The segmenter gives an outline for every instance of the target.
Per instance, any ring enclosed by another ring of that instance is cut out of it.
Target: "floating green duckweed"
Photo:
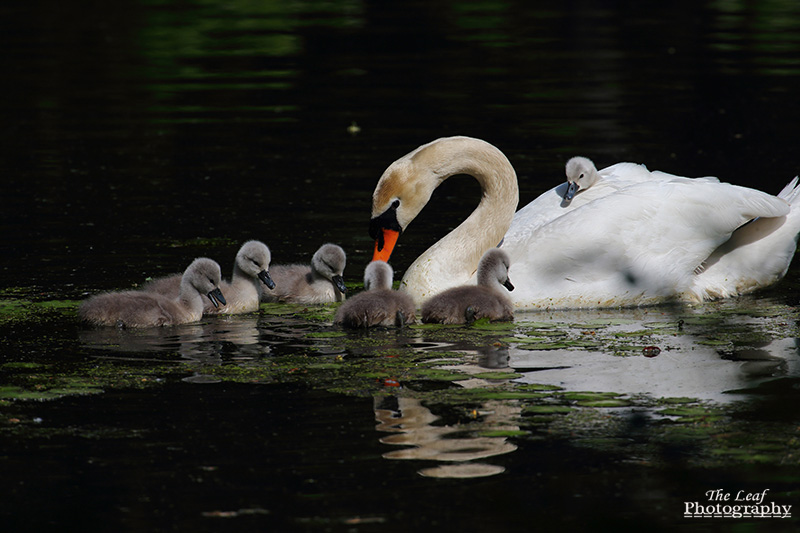
[[[308,308],[302,305],[281,303],[273,303],[270,302],[266,303],[261,303],[259,308],[262,313],[268,315],[275,315],[279,316],[284,315],[289,315],[300,314]]]
[[[0,301],[0,325],[22,322],[35,321],[41,321],[61,319],[65,316],[75,315],[78,306],[80,302],[73,300],[60,300],[34,301],[23,299],[4,299]]]
[[[547,337],[538,337],[530,336],[528,337],[503,337],[499,339],[500,342],[521,344],[522,345],[529,343],[540,343],[548,341]]]
[[[663,321],[643,322],[642,326],[646,328],[661,330],[665,330],[678,329],[684,326],[684,322],[679,320],[680,321]]]
[[[541,322],[521,320],[522,321],[515,322],[517,326],[526,328],[539,329],[548,329],[556,327],[556,324],[547,322]]]
[[[657,403],[662,404],[690,404],[698,402],[696,399],[685,397],[668,397],[666,398],[661,398],[657,400]]]
[[[314,332],[306,333],[305,336],[311,338],[321,339],[330,338],[338,338],[347,337],[347,333],[338,331],[322,331],[320,332]]]
[[[532,405],[524,407],[523,414],[541,415],[566,414],[575,411],[575,408],[562,405]]]
[[[305,308],[301,314],[302,318],[316,322],[332,322],[334,318],[337,309],[340,304],[326,304]]]
[[[80,305],[81,301],[75,300],[46,300],[48,301],[33,302],[33,305],[43,309],[66,310],[72,311],[76,309]]]
[[[605,408],[611,408],[628,407],[633,405],[631,401],[624,399],[619,399],[613,398],[615,399],[588,400],[582,401],[577,402],[577,405],[582,407]]]
[[[465,327],[463,325],[453,324],[415,323],[408,326],[409,329],[418,330],[425,330],[432,331],[452,329],[462,329]]]
[[[474,374],[473,377],[481,379],[492,380],[505,380],[516,379],[522,377],[522,374],[514,372],[486,372],[482,373]]]
[[[540,392],[532,392],[521,390],[498,391],[481,389],[474,389],[472,395],[483,400],[524,400],[537,399],[551,397],[551,394]]]
[[[594,329],[603,328],[611,326],[629,325],[637,323],[636,321],[627,319],[595,319],[589,321],[577,324],[572,325],[572,327],[581,328],[589,328]]]
[[[468,375],[461,373],[456,373],[451,371],[440,369],[433,369],[419,368],[408,371],[410,375],[417,379],[427,379],[447,381],[456,381],[468,379]]]
[[[558,386],[549,384],[544,384],[533,383],[527,384],[517,385],[517,389],[525,391],[559,391],[564,390],[563,387]]]
[[[565,342],[541,342],[539,343],[525,343],[518,346],[521,349],[535,351],[543,351],[550,350],[565,349],[569,348],[572,344]]]
[[[35,376],[25,376],[19,379],[25,385],[8,385],[0,387],[0,399],[7,400],[48,400],[70,395],[98,394],[103,392],[101,386],[96,382],[74,377],[62,376],[55,377],[51,376],[46,379],[39,379]]]
[[[0,399],[9,400],[48,400],[57,398],[63,395],[47,390],[43,390],[39,391],[26,389],[21,387],[11,386],[0,387]]]
[[[520,430],[488,430],[484,431],[480,431],[476,434],[480,437],[494,438],[515,437],[526,436],[530,433],[528,431]]]
[[[543,336],[548,338],[559,337],[564,337],[568,335],[567,331],[556,329],[540,329],[535,331],[535,335]]]
[[[655,335],[659,332],[652,330],[636,330],[638,331],[624,332],[616,332],[612,335],[617,338],[635,337],[638,338]]]
[[[560,396],[567,400],[574,401],[596,401],[619,398],[620,394],[611,392],[563,392]]]
[[[45,368],[45,365],[39,363],[31,362],[9,362],[1,365],[0,364],[0,368],[7,370],[35,370]]]
[[[488,319],[484,318],[474,321],[469,327],[472,329],[481,330],[500,331],[504,331],[516,328],[515,323],[507,321],[493,322]]]
[[[680,407],[672,407],[658,411],[659,414],[667,416],[690,417],[697,417],[716,414],[719,413],[715,410],[701,406],[682,406]]]
[[[307,366],[307,368],[317,370],[330,370],[334,369],[338,370],[342,368],[342,363],[315,363]]]

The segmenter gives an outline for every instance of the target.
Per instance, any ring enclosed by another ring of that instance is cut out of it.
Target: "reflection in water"
[[[234,316],[206,317],[202,323],[163,328],[149,328],[123,329],[110,327],[86,329],[79,332],[79,341],[86,347],[114,352],[135,353],[158,353],[162,354],[177,353],[181,358],[206,363],[220,363],[223,357],[235,360],[250,359],[268,354],[270,350],[269,345],[261,342],[257,323],[258,317],[254,315],[238,315]]]
[[[779,376],[800,376],[800,361],[797,338],[788,337],[767,341],[716,341],[682,332],[645,337],[651,342],[657,342],[661,350],[656,357],[644,357],[641,348],[621,354],[606,346],[600,351],[589,349],[526,350],[520,345],[510,347],[510,366],[518,372],[525,373],[519,382],[558,385],[569,390],[619,393],[624,394],[646,394],[656,398],[685,397],[724,402],[744,399],[734,391],[751,388]],[[748,335],[756,336],[766,326],[743,319],[704,325],[703,329],[726,327],[735,327],[744,339]],[[642,321],[627,325],[607,328],[605,336],[622,335],[642,329]]]
[[[376,398],[375,414],[379,431],[395,433],[379,440],[385,444],[411,446],[403,449],[384,453],[383,457],[391,459],[431,460],[450,463],[420,470],[420,474],[427,477],[460,478],[482,477],[503,473],[504,467],[474,461],[512,452],[518,448],[508,442],[506,437],[480,436],[481,431],[512,431],[520,429],[513,421],[520,415],[520,407],[509,402],[486,401],[481,408],[473,411],[476,420],[467,424],[444,425],[433,425],[439,418],[423,405],[419,399],[406,397]]]

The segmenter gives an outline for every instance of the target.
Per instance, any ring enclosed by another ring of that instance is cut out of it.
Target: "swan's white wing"
[[[652,180],[655,176],[644,165],[627,162],[621,162],[602,169],[598,171],[603,180],[610,180],[627,183],[627,184],[638,183]]]
[[[535,199],[515,213],[510,227],[504,238],[507,242],[510,238],[513,241],[525,238],[546,224],[568,212],[570,205],[563,202],[563,196],[568,184],[564,183],[543,193]]]
[[[631,185],[652,179],[652,174],[642,165],[624,162],[610,166],[599,171],[601,177],[600,181],[588,189],[580,191],[571,202],[565,202],[563,198],[568,185],[564,183],[547,191],[519,210],[515,215],[509,230],[506,234],[504,242],[514,242],[527,239],[540,228],[551,222],[557,218],[586,204],[595,200],[617,192]]]
[[[796,177],[777,195],[791,205],[789,215],[769,218],[761,217],[741,227],[734,232],[730,239],[717,248],[702,264],[694,281],[693,291],[697,299],[721,298],[733,296],[771,285],[783,278],[795,254],[797,238],[800,231],[800,188]]]
[[[709,176],[690,178],[679,176],[672,174],[660,171],[653,171],[652,175],[654,179],[663,180],[689,180],[697,182],[701,182],[720,183],[720,181],[717,177]]]
[[[742,224],[755,217],[778,217],[788,213],[789,207],[786,201],[759,191],[721,183],[679,179],[675,180],[653,180],[629,186],[612,194],[594,200],[559,217],[523,238],[505,240],[504,245],[511,258],[510,280],[518,287],[512,295],[519,307],[567,307],[636,305],[659,302],[678,295],[690,289],[695,269]]]

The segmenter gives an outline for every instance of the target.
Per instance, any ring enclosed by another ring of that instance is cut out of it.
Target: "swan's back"
[[[513,296],[517,307],[601,307],[652,304],[677,296],[691,289],[697,267],[741,225],[755,217],[781,217],[790,211],[785,200],[756,190],[705,180],[679,180],[652,180],[628,186],[617,192],[592,201],[563,215],[523,238],[506,239],[503,245],[512,260],[511,278],[527,280]]]

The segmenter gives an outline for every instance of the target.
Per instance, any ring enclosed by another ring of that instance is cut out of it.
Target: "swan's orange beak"
[[[380,238],[376,239],[374,252],[372,261],[378,260],[388,262],[400,234],[398,231],[390,229],[382,228],[382,239]],[[381,239],[383,241],[383,245],[381,248],[380,246]]]

